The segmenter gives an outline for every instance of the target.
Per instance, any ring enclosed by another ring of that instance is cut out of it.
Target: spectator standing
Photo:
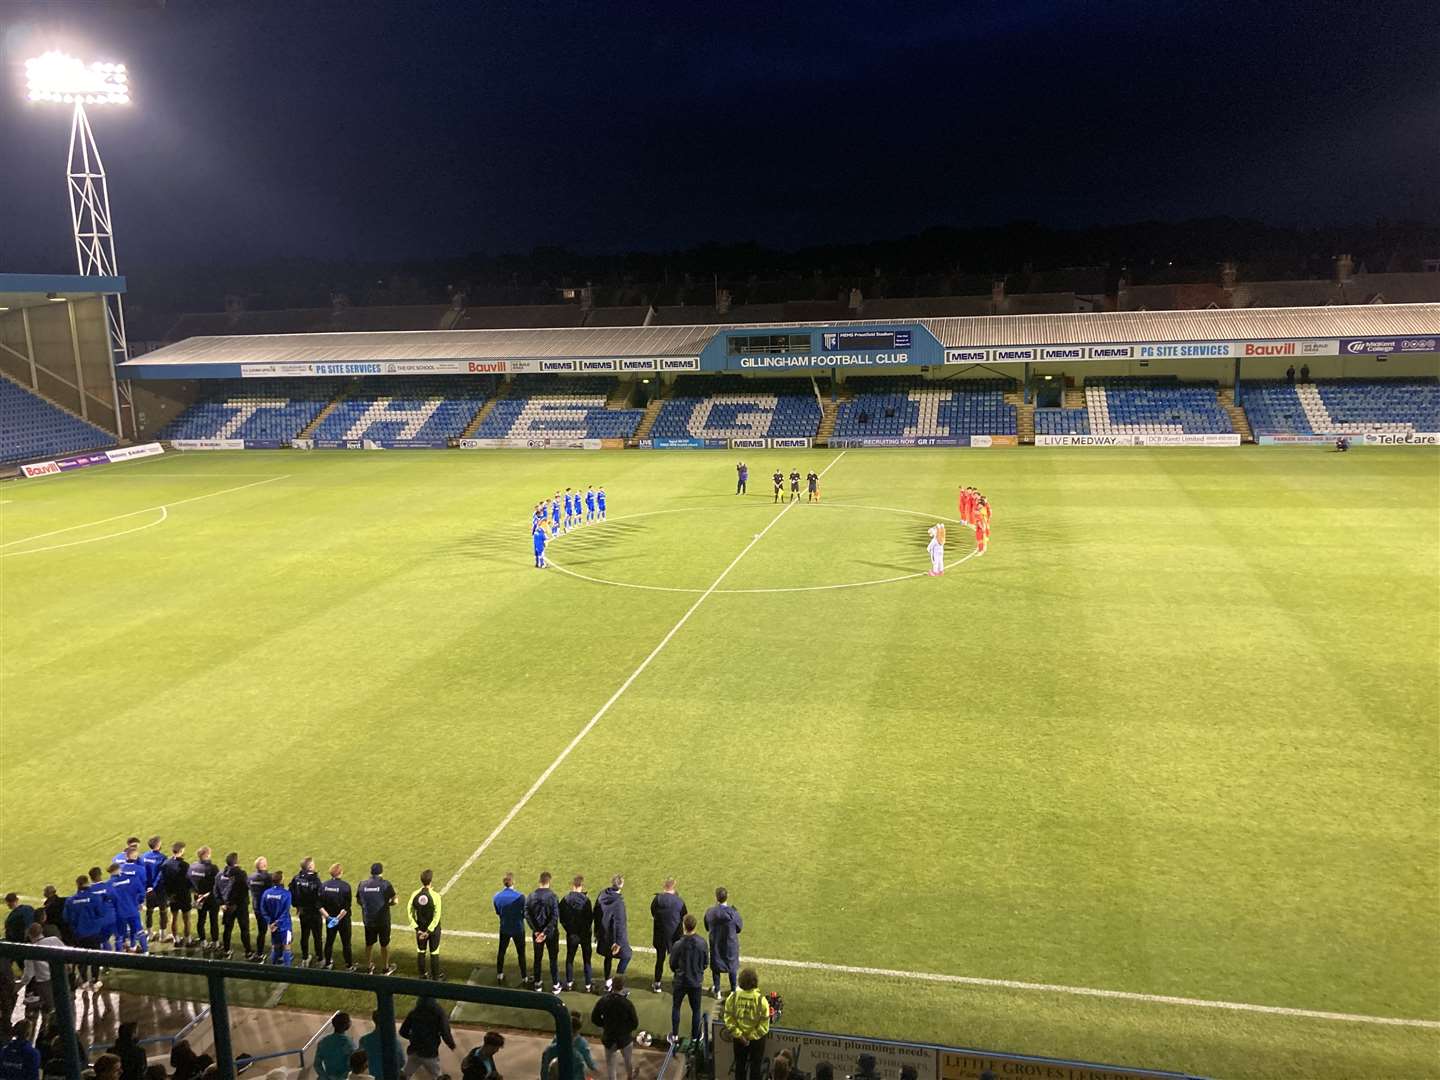
[[[332,1032],[321,1039],[315,1048],[315,1070],[318,1080],[344,1080],[349,1075],[351,1055],[358,1049],[350,1034],[351,1018],[348,1013],[341,1011],[332,1016]]]
[[[394,974],[395,966],[390,963],[388,953],[392,927],[391,908],[397,903],[397,894],[392,884],[383,877],[383,864],[375,861],[370,868],[371,876],[362,881],[357,891],[357,899],[362,912],[366,952],[366,963],[369,973],[373,974],[375,970],[372,960],[372,951],[375,945],[379,945],[382,974]]]
[[[505,1046],[504,1036],[497,1032],[487,1032],[480,1046],[475,1048],[467,1055],[462,1063],[462,1080],[502,1080],[495,1059],[497,1052]]]
[[[219,871],[211,858],[211,847],[203,846],[197,850],[197,860],[190,865],[188,872],[196,916],[196,927],[197,939],[202,951],[218,950],[220,945],[218,916],[219,906],[214,890]],[[209,933],[207,941],[207,922]]]
[[[1286,382],[1289,384],[1294,384],[1296,376],[1296,371],[1292,362],[1288,367],[1285,373]]]
[[[271,876],[266,857],[262,856],[256,858],[253,871],[247,879],[257,930],[255,949],[256,954],[263,962],[267,955],[266,945],[268,926],[260,910],[260,902],[264,892],[271,886]]]
[[[143,1047],[139,1045],[136,1036],[137,1022],[128,1020],[119,1025],[115,1044],[109,1048],[109,1053],[114,1055],[120,1060],[120,1080],[143,1080],[148,1065],[147,1056]]]
[[[343,962],[347,970],[355,970],[352,953],[351,913],[352,909],[352,889],[348,882],[343,880],[343,865],[337,862],[329,868],[329,879],[319,887],[319,907],[325,922],[324,962],[327,969],[333,968],[333,948],[337,936],[341,942]],[[383,1074],[376,1072],[376,1077]]]
[[[502,880],[502,889],[493,896],[493,907],[499,919],[499,940],[496,963],[497,983],[503,984],[505,980],[504,965],[509,946],[513,941],[518,957],[522,985],[529,982],[527,952],[524,941],[526,928],[525,910],[526,906],[526,896],[514,888],[514,873],[506,873]]]
[[[661,994],[664,965],[672,947],[681,937],[683,920],[687,913],[686,905],[676,891],[676,882],[673,877],[666,879],[661,892],[655,894],[651,906],[653,925],[652,945],[656,954],[652,992]]]
[[[69,928],[64,915],[64,905],[67,898],[60,896],[55,886],[48,884],[44,887],[43,918],[47,934],[55,934],[66,944],[72,944]]]
[[[602,891],[595,905],[596,929],[596,942],[603,959],[603,973],[607,991],[610,987],[612,963],[618,959],[618,973],[624,975],[633,953],[628,941],[628,922],[623,894],[624,878],[622,874],[615,874],[612,878],[611,885]]]
[[[559,993],[561,989],[558,967],[559,904],[556,895],[550,887],[552,876],[547,870],[540,875],[537,886],[527,899],[525,908],[526,920],[531,930],[533,949],[534,986],[538,990],[543,987],[542,960],[544,953],[548,952],[551,984],[555,993]]]
[[[293,962],[292,941],[293,937],[292,910],[292,897],[284,885],[284,875],[279,869],[271,873],[271,884],[261,896],[259,912],[264,918],[270,934],[271,961],[277,965],[290,966]]]
[[[419,976],[422,980],[428,977],[438,981],[443,978],[438,957],[441,944],[441,932],[442,899],[438,891],[432,890],[433,870],[427,869],[420,874],[420,886],[410,897],[407,907],[411,926],[415,933]],[[427,977],[427,957],[429,972]]]
[[[224,867],[217,876],[215,887],[215,895],[221,911],[223,939],[220,946],[225,959],[230,959],[232,952],[231,946],[233,931],[238,923],[240,931],[241,943],[246,959],[254,959],[254,950],[252,949],[249,922],[250,892],[245,871],[239,865],[239,853],[231,852],[226,855]]]
[[[584,985],[586,993],[590,993],[592,988],[592,974],[591,957],[593,922],[593,907],[587,895],[583,875],[576,875],[572,881],[572,888],[559,903],[559,920],[565,931],[566,939],[565,991],[573,990],[574,959],[577,949],[582,951]]]
[[[48,1017],[53,1010],[54,1002],[50,963],[42,960],[25,960],[20,988],[22,992],[29,991],[36,996],[42,1017]],[[57,937],[46,935],[42,926],[36,922],[27,932],[27,940],[31,944],[52,948],[64,948],[64,942]]]
[[[439,1049],[442,1042],[454,1052],[456,1046],[446,1014],[434,998],[429,996],[419,998],[416,1005],[404,1019],[399,1032],[400,1036],[408,1040],[407,1053],[401,1075],[407,1080],[422,1068],[429,1072],[433,1080],[439,1080],[444,1075],[439,1056]]]
[[[1310,371],[1308,363],[1303,363],[1300,370],[1300,381],[1307,384],[1310,380]]]
[[[580,1013],[572,1011],[570,1015],[572,1034],[572,1041],[569,1052],[573,1055],[574,1063],[573,1075],[577,1080],[584,1075],[592,1075],[598,1071],[598,1067],[594,1061],[586,1039],[580,1032],[583,1020]],[[542,1053],[540,1069],[540,1080],[549,1080],[551,1063],[558,1061],[563,1051],[558,1034]]]
[[[163,888],[161,870],[166,859],[159,834],[147,840],[147,850],[139,856],[144,871],[145,895],[145,927],[147,938],[153,931],[153,917],[158,909],[159,915],[159,941],[165,940],[168,924],[168,908]]]
[[[359,1049],[366,1054],[368,1061],[368,1068],[371,1075],[380,1079],[385,1076],[383,1046],[379,1029],[380,1019],[379,1012],[374,1012],[371,1018],[374,1025],[373,1030],[359,1039]],[[395,1051],[394,1074],[399,1076],[404,1067],[405,1056],[396,1039]]]
[[[190,939],[190,916],[193,905],[192,885],[189,876],[190,863],[184,857],[186,846],[183,841],[177,841],[170,846],[172,853],[161,866],[161,879],[166,903],[169,909],[171,918],[171,940],[175,945],[183,947],[192,943]]]
[[[758,989],[758,979],[754,969],[746,968],[739,974],[738,989],[725,999],[722,1014],[723,1023],[732,1040],[735,1056],[735,1080],[762,1080],[764,1061],[764,1048],[769,1029],[769,1005]]]
[[[40,1053],[30,1041],[28,1025],[23,1022],[14,1026],[7,1041],[0,1048],[0,1078],[7,1080],[39,1080],[40,1072]]]
[[[301,966],[310,966],[311,948],[312,942],[314,949],[314,962],[318,967],[323,961],[321,930],[322,919],[319,904],[320,878],[315,869],[315,861],[311,856],[302,860],[299,870],[288,884],[294,906],[299,918],[301,942]]]
[[[739,913],[728,901],[728,890],[720,886],[715,892],[716,902],[706,913],[703,921],[709,937],[713,995],[718,999],[722,997],[720,984],[721,974],[728,974],[731,992],[737,988],[737,973],[739,969],[739,950],[738,937],[744,924]]]
[[[613,980],[612,990],[601,997],[592,1011],[591,1022],[601,1029],[601,1039],[604,1050],[607,1080],[616,1080],[616,1056],[623,1057],[627,1080],[635,1076],[632,1051],[635,1032],[640,1025],[634,1005],[624,991],[624,976],[616,976]]]
[[[31,924],[35,922],[36,914],[33,906],[21,903],[17,894],[9,891],[4,897],[7,913],[4,924],[4,941],[23,945],[27,940],[27,933]]]
[[[14,1012],[19,990],[15,981],[15,975],[13,967],[9,961],[0,962],[0,1042],[7,1042],[11,1037]]]
[[[873,1054],[861,1053],[857,1060],[857,1072],[852,1075],[852,1080],[879,1080],[878,1065],[877,1060]]]
[[[697,932],[697,921],[694,915],[686,914],[683,921],[683,936],[669,949],[668,958],[673,977],[672,996],[672,1027],[670,1038],[671,1044],[678,1042],[682,1000],[688,1000],[692,1014],[691,1041],[699,1040],[701,1027],[701,1001],[709,949]]]

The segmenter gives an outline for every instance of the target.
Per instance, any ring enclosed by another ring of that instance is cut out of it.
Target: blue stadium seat
[[[884,378],[857,378],[846,384],[855,394],[837,407],[835,437],[937,437],[979,435],[1017,435],[1016,407],[1006,402],[1003,395],[1009,384],[1002,380],[969,380],[927,381],[920,378],[888,377]]]
[[[1305,435],[1339,433],[1403,433],[1440,431],[1440,380],[1433,378],[1398,378],[1378,380],[1328,380],[1295,384],[1279,381],[1248,381],[1242,384],[1241,401],[1255,435]]]
[[[7,377],[0,376],[0,463],[21,463],[58,457],[83,450],[114,446],[114,436],[50,403]]]

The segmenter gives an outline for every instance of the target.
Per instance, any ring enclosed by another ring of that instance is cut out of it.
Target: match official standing
[[[348,882],[343,880],[343,866],[338,862],[329,867],[329,879],[320,886],[319,905],[326,922],[324,953],[325,968],[333,968],[333,948],[335,939],[339,937],[342,947],[343,962],[347,970],[354,970],[351,927],[352,889]]]
[[[493,896],[493,907],[499,919],[499,941],[496,964],[497,982],[503,984],[505,980],[504,965],[508,946],[513,942],[518,956],[522,986],[529,981],[527,953],[525,944],[526,922],[525,916],[526,896],[514,888],[514,873],[506,873],[503,878],[503,888]]]
[[[586,992],[590,994],[592,986],[592,968],[591,963],[593,916],[592,904],[587,895],[583,875],[576,875],[572,881],[572,888],[559,903],[559,920],[566,934],[565,990],[573,990],[573,976],[574,960],[577,949],[582,950],[583,974]]]
[[[322,964],[321,917],[319,906],[320,877],[316,871],[313,856],[302,859],[298,873],[290,880],[289,888],[294,906],[299,917],[301,942],[301,966],[310,966],[310,947],[313,940],[315,965]]]
[[[720,978],[722,973],[728,974],[732,994],[736,990],[739,967],[739,949],[738,938],[743,926],[743,922],[737,910],[728,903],[728,892],[723,886],[715,890],[716,903],[705,913],[704,924],[709,936],[712,991],[717,999],[721,998]]]
[[[251,906],[254,913],[257,927],[257,935],[255,945],[255,953],[263,962],[266,956],[266,943],[268,927],[260,907],[260,901],[263,894],[269,887],[271,879],[267,859],[261,855],[254,861],[254,872],[250,874],[247,880],[251,899]]]
[[[534,953],[534,984],[537,991],[543,987],[542,970],[542,954],[548,951],[551,981],[554,993],[559,993],[561,988],[558,969],[559,906],[557,897],[550,887],[552,876],[548,871],[540,874],[537,887],[528,897],[525,908],[526,920],[531,929]]]
[[[418,974],[421,979],[431,978],[439,982],[443,977],[438,956],[441,945],[441,925],[442,899],[438,892],[432,889],[433,871],[427,868],[420,874],[420,885],[410,896],[407,906],[408,914],[416,939]],[[427,976],[427,956],[429,972]]]
[[[676,891],[676,880],[672,877],[665,880],[662,891],[656,894],[652,901],[653,935],[652,942],[656,955],[652,992],[661,993],[664,968],[672,946],[680,939],[683,921],[687,913],[686,905]]]
[[[369,973],[373,974],[372,949],[377,942],[380,947],[380,961],[383,974],[394,974],[395,966],[389,963],[388,951],[392,929],[390,908],[397,903],[397,895],[392,884],[383,877],[383,865],[377,861],[370,868],[371,876],[363,881],[358,888],[358,902],[362,911],[366,952],[366,963]]]
[[[746,488],[748,480],[748,466],[745,462],[741,461],[737,464],[737,484],[736,495],[746,494]]]
[[[240,929],[241,943],[247,960],[253,958],[249,923],[250,903],[250,892],[246,874],[239,864],[238,852],[231,852],[226,855],[224,868],[219,873],[215,887],[222,914],[222,939],[221,948],[225,958],[230,958],[233,933],[237,923]]]
[[[618,960],[618,974],[624,974],[632,957],[632,951],[628,941],[628,922],[623,894],[624,878],[622,874],[617,874],[612,877],[611,885],[603,890],[596,902],[596,941],[603,959],[603,973],[607,990],[611,989],[611,974],[612,962]]]

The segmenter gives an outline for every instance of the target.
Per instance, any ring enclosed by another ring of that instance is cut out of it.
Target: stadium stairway
[[[494,395],[488,398],[472,420],[461,433],[461,438],[475,438],[475,433],[500,401],[507,399],[510,395],[512,383],[508,380],[501,383]]]
[[[831,399],[824,399],[822,403],[823,408],[822,415],[816,434],[816,442],[821,445],[828,445],[828,440],[833,435],[840,401]]]
[[[1235,431],[1240,434],[1242,443],[1254,443],[1253,432],[1243,408],[1236,401],[1236,391],[1232,388],[1221,388],[1218,393],[1221,406],[1230,417],[1232,425]]]
[[[1035,424],[1034,413],[1035,407],[1033,403],[1026,403],[1023,399],[1023,389],[1018,388],[1004,392],[1005,401],[1015,407],[1016,411],[1017,435],[1018,442],[1023,445],[1033,445],[1035,440]]]
[[[1064,390],[1063,407],[1067,409],[1086,409],[1086,401],[1083,387],[1068,387]]]
[[[636,384],[632,381],[618,381],[607,398],[605,406],[607,410],[621,410],[630,408],[630,403],[633,398]]]
[[[297,437],[302,438],[309,438],[324,420],[336,409],[338,405],[346,399],[350,387],[344,387],[337,391],[335,395],[320,411],[313,420],[302,428]]]
[[[639,439],[648,437],[664,404],[664,395],[662,394],[651,399],[645,408],[644,413],[633,438]]]

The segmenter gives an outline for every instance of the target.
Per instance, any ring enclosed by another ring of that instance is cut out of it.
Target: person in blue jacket
[[[113,933],[114,921],[113,898],[103,891],[95,892],[88,878],[82,875],[76,878],[76,892],[65,900],[64,910],[66,921],[74,936],[76,948],[99,950],[106,936]],[[100,971],[98,963],[80,964],[81,988],[101,989]]]
[[[147,851],[140,855],[140,861],[144,869],[145,877],[145,928],[147,935],[152,931],[154,912],[159,911],[160,934],[163,941],[168,925],[168,910],[161,881],[161,868],[167,857],[161,848],[162,841],[158,834],[149,838]]]
[[[107,880],[101,868],[97,866],[90,869],[89,874],[91,891],[105,896],[108,900],[112,923],[103,931],[101,948],[113,952],[119,931],[119,911],[111,882]]]
[[[704,924],[709,936],[713,996],[718,999],[722,997],[720,982],[722,973],[728,975],[731,992],[736,991],[739,968],[739,949],[738,938],[743,926],[743,922],[737,910],[728,903],[728,892],[723,886],[715,890],[716,904],[707,910],[704,917]]]
[[[505,873],[503,880],[503,888],[493,896],[494,909],[499,919],[499,943],[496,962],[497,984],[505,981],[504,965],[509,944],[513,941],[519,960],[522,985],[529,980],[525,941],[526,933],[526,920],[525,915],[526,895],[514,888],[514,873]]]
[[[545,552],[547,541],[547,535],[543,520],[537,521],[532,531],[533,549],[536,568],[546,568]]]
[[[294,960],[291,947],[292,933],[292,895],[284,886],[284,873],[276,869],[271,875],[271,885],[262,893],[260,901],[260,913],[266,924],[271,938],[272,962],[279,965],[290,966]]]
[[[596,495],[597,503],[597,515],[599,520],[605,520],[606,516],[606,494],[602,485],[597,491]]]
[[[108,883],[115,904],[117,925],[115,941],[116,951],[138,948],[144,952],[145,937],[140,916],[141,903],[143,899],[142,872],[137,861],[121,864],[111,863]],[[125,867],[134,867],[133,872],[125,873]]]
[[[597,950],[603,958],[603,972],[606,990],[611,990],[611,965],[618,960],[618,974],[624,974],[632,957],[632,951],[628,941],[628,923],[624,898],[622,894],[624,879],[623,874],[617,874],[612,877],[611,885],[602,891],[595,904]]]
[[[146,902],[148,891],[148,876],[144,863],[139,859],[138,844],[128,850],[127,858],[118,864],[118,873],[130,883],[131,892],[135,902],[134,917],[122,924],[123,944],[140,952],[148,952],[148,936],[140,916],[140,911]]]

